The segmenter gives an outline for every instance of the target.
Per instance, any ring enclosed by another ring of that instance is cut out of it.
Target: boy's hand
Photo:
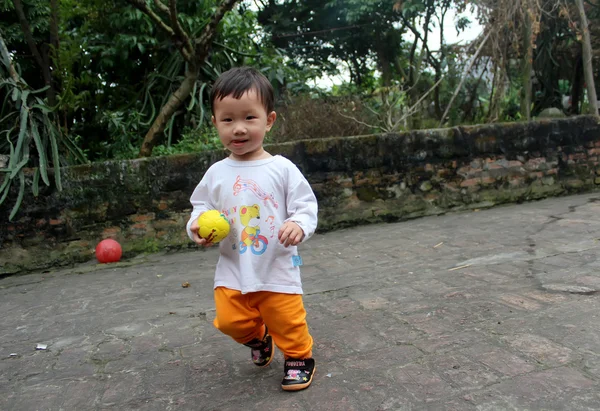
[[[296,223],[291,221],[287,221],[280,229],[278,235],[279,240],[286,248],[291,245],[295,246],[301,242],[304,237],[304,233],[300,226]]]
[[[194,242],[199,245],[205,247],[209,247],[213,245],[213,243],[209,242],[205,239],[200,237],[198,233],[199,227],[197,219],[195,219],[190,227],[192,234]]]

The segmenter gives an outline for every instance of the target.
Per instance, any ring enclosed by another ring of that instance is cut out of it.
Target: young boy
[[[284,157],[271,155],[263,149],[263,139],[275,122],[273,87],[264,76],[252,68],[243,67],[232,69],[222,74],[215,83],[211,93],[212,119],[223,145],[230,153],[229,157],[212,165],[191,195],[193,210],[187,226],[188,236],[199,245],[209,246],[206,240],[199,237],[197,219],[206,210],[217,209],[227,217],[231,227],[229,236],[220,243],[220,256],[215,272],[214,293],[216,308],[215,327],[238,342],[251,348],[252,361],[259,367],[266,367],[273,359],[274,342],[284,355],[284,377],[281,384],[284,390],[293,391],[304,389],[311,384],[315,370],[315,362],[312,356],[313,339],[309,333],[302,298],[302,290],[299,267],[302,263],[296,245],[306,240],[314,233],[317,223],[317,201],[309,184],[295,165]]]

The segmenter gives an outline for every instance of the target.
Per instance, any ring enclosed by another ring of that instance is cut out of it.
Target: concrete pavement
[[[269,368],[261,370],[251,364],[248,351],[213,329],[212,276],[218,250],[149,255],[107,267],[91,264],[50,272],[8,277],[0,280],[0,410],[277,410],[298,409],[331,410],[600,410],[600,192],[487,210],[425,218],[401,223],[365,226],[315,236],[301,248],[308,320],[314,337],[318,371],[311,389],[293,394],[280,391],[283,363],[280,353]],[[47,350],[36,350],[37,343],[47,344]]]

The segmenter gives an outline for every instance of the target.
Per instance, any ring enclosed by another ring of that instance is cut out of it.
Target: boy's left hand
[[[304,237],[304,233],[300,226],[296,223],[291,221],[287,221],[280,229],[278,235],[279,240],[286,248],[291,245],[294,246],[300,243]]]

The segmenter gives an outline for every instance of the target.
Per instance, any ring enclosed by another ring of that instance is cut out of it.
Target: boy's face
[[[276,118],[276,112],[267,113],[256,90],[252,89],[242,95],[240,99],[236,99],[229,95],[220,100],[215,100],[213,104],[214,115],[211,120],[216,127],[222,143],[231,153],[231,158],[235,160],[248,161],[260,159],[266,154],[263,148],[263,142],[265,135],[271,128]]]

